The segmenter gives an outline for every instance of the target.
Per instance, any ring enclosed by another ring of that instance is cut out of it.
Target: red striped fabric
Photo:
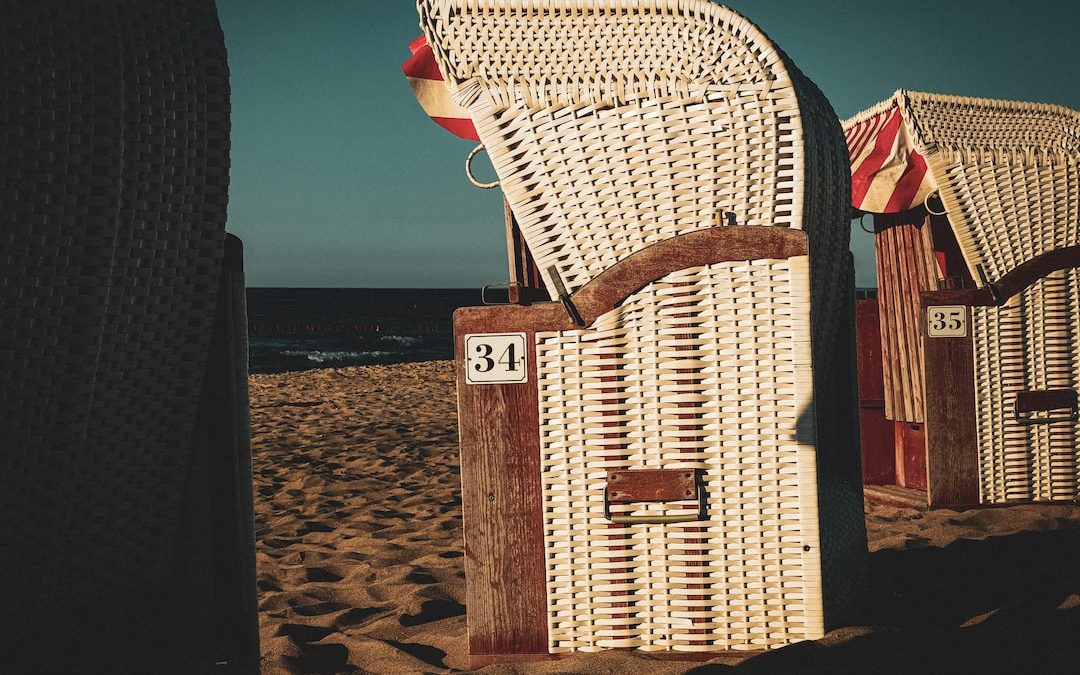
[[[936,188],[923,157],[914,147],[909,131],[899,108],[892,106],[844,130],[851,164],[852,186],[852,205],[861,211],[876,213],[894,213],[904,211],[921,204]]]
[[[438,67],[432,50],[425,36],[421,36],[408,45],[412,56],[401,66],[420,105],[435,122],[455,135],[470,140],[479,141],[479,137],[467,112],[453,101],[450,91],[446,86]]]

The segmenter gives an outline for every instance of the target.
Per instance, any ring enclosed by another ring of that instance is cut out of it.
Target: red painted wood
[[[903,487],[927,490],[927,451],[924,430],[924,425],[898,421],[894,423],[896,462],[896,484]]]
[[[856,332],[860,419],[860,436],[864,484],[892,484],[895,480],[895,462],[892,423],[885,417],[883,372],[882,367],[882,344],[877,301],[872,299],[856,301]]]

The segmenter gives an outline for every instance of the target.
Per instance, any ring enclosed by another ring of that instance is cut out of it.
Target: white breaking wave
[[[380,338],[380,342],[389,343],[393,343],[405,347],[412,347],[422,343],[422,338],[417,336],[385,335]]]
[[[368,357],[381,357],[393,355],[393,352],[374,350],[376,351],[332,351],[310,350],[289,350],[281,352],[284,356],[301,357],[317,363],[324,363],[353,360]]]

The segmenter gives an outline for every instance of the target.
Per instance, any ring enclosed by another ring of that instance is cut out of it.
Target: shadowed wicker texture
[[[23,622],[100,597],[120,597],[134,587],[165,584],[173,558],[189,456],[200,439],[196,422],[223,248],[229,156],[229,91],[225,49],[212,1],[119,0],[93,3],[5,3],[0,30],[0,221],[2,293],[0,300],[0,412],[6,480],[0,503],[0,537],[6,542],[7,578],[14,582],[6,614]]]
[[[625,646],[687,650],[761,648],[819,634],[850,608],[858,594],[865,553],[849,353],[843,348],[850,319],[845,308],[850,178],[842,132],[826,99],[752,23],[718,4],[682,1],[420,0],[421,22],[446,81],[475,124],[547,287],[553,288],[552,268],[571,293],[631,254],[655,242],[704,228],[732,225],[792,227],[809,233],[808,284],[795,284],[785,260],[685,271],[636,294],[589,329],[545,335],[539,342],[544,480],[550,505],[546,534],[550,561],[551,649],[557,651]],[[663,526],[605,529],[597,524],[598,481],[605,468],[666,466],[705,466],[711,495],[732,510],[718,509],[701,536],[691,527]],[[732,481],[739,467],[761,480],[741,491]],[[818,507],[817,483],[828,484],[832,502]],[[788,471],[798,464],[807,470],[797,487]],[[804,430],[809,452],[795,448],[796,430]],[[783,609],[778,596],[787,590],[800,599]],[[800,390],[793,384],[795,363],[805,370]],[[723,297],[740,280],[740,302]],[[768,505],[749,503],[768,492]],[[760,442],[773,454],[762,462]],[[792,312],[812,317],[793,324]],[[758,401],[736,405],[727,396]],[[750,583],[736,594],[728,584]]]
[[[1053,273],[1012,298],[1002,307],[976,307],[972,309],[974,330],[977,432],[980,461],[980,496],[984,502],[1075,500],[1080,494],[1080,425],[1068,422],[1029,426],[1020,424],[1015,420],[1013,406],[1017,392],[1027,390],[1066,389],[1078,390],[1079,381],[1077,319],[1079,312],[1080,273],[1074,268]]]
[[[981,269],[992,283],[1020,265],[1044,253],[1080,243],[1080,112],[1052,105],[900,91],[888,100],[844,122],[847,128],[897,106],[936,182],[951,225],[973,278],[979,280]],[[992,503],[1020,500],[1076,499],[1080,491],[1080,425],[1065,422],[1027,427],[1014,420],[1013,403],[1018,390],[1077,389],[1080,372],[1080,293],[1075,270],[1055,272],[1008,301],[1004,307],[977,307],[972,309],[981,500]]]

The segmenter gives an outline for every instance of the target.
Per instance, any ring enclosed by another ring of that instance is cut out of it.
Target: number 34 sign
[[[486,384],[523,383],[527,381],[528,375],[526,360],[527,349],[525,333],[506,333],[502,334],[468,334],[464,336],[466,384]]]
[[[926,309],[927,337],[966,337],[968,333],[968,317],[967,306],[931,306]]]

